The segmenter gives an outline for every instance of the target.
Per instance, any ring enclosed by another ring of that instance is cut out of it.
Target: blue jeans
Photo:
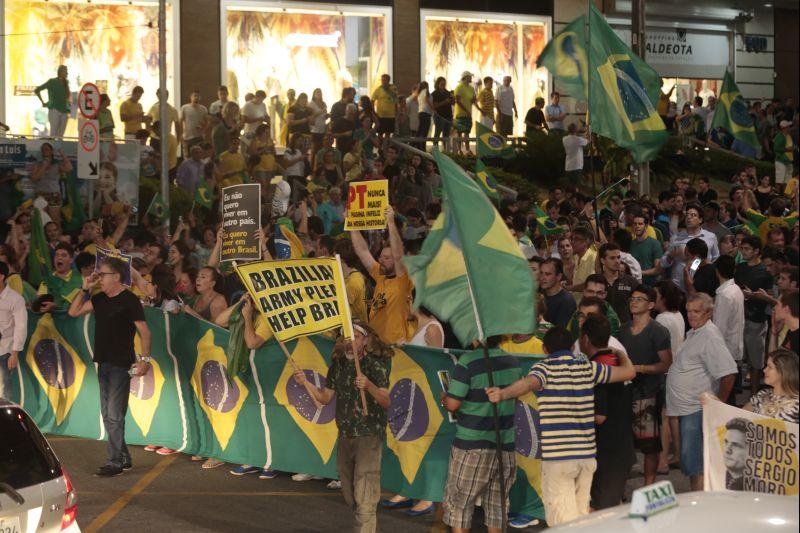
[[[702,474],[704,466],[703,447],[703,423],[702,410],[689,415],[679,416],[680,450],[680,463],[682,472],[687,476],[693,476]]]
[[[128,372],[128,368],[112,365],[108,363],[100,363],[98,369],[98,376],[100,395],[100,405],[103,422],[108,438],[107,448],[108,452],[108,464],[120,467],[132,460],[125,442],[125,417],[127,412],[130,389],[130,376]]]
[[[10,354],[0,355],[0,398],[4,398],[11,401],[12,388],[11,390],[11,377],[12,371],[8,369],[8,361],[10,357]]]

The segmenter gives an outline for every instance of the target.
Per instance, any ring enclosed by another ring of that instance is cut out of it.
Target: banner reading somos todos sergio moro
[[[336,258],[323,258],[257,262],[236,267],[237,271],[258,309],[263,315],[278,340],[284,342],[300,337],[322,332],[341,326],[345,326],[345,338],[352,338],[349,309],[339,263]]]

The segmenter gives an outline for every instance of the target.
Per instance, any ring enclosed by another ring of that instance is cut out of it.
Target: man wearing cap
[[[780,192],[792,176],[793,170],[793,159],[794,143],[789,131],[792,124],[790,121],[782,120],[779,124],[780,129],[774,138],[773,142],[775,157],[775,184]]]
[[[472,129],[472,107],[474,106],[480,110],[477,104],[475,91],[472,85],[472,80],[473,74],[468,71],[464,71],[459,82],[454,91],[455,100],[454,127],[457,138],[464,138],[465,146],[465,151],[469,153],[469,143],[467,140]],[[457,150],[460,151],[460,143],[457,139],[456,146]]]

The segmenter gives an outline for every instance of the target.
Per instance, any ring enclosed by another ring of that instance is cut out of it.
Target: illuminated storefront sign
[[[267,102],[274,124],[279,124],[281,112],[287,101],[287,91],[293,88],[297,95],[304,91],[310,97],[316,88],[321,89],[324,100],[329,106],[340,98],[342,87],[355,87],[360,94],[369,94],[378,83],[382,74],[391,72],[391,8],[304,3],[302,9],[294,9],[285,2],[223,0],[221,4],[223,29],[222,82],[228,86],[232,98],[242,104],[247,93],[264,90],[269,98]]]
[[[524,130],[524,115],[538,96],[547,99],[549,88],[549,76],[546,69],[537,69],[535,62],[550,37],[550,17],[492,14],[490,20],[478,13],[465,13],[452,11],[422,10],[421,15],[423,54],[421,63],[423,77],[432,86],[435,79],[441,75],[448,80],[448,88],[452,90],[458,82],[463,71],[471,71],[475,76],[475,81],[490,75],[495,81],[495,87],[507,76],[511,76],[519,118],[515,123],[515,134],[522,134]],[[473,119],[479,118],[476,111]]]
[[[131,89],[139,84],[145,90],[141,102],[146,113],[155,100],[159,81],[158,64],[158,34],[157,29],[158,5],[157,1],[135,1],[97,0],[92,2],[80,1],[5,0],[2,5],[5,20],[4,55],[4,121],[11,126],[13,134],[44,134],[47,130],[47,109],[43,108],[33,92],[36,87],[55,76],[58,65],[66,65],[69,72],[68,80],[72,99],[71,118],[76,118],[77,93],[83,83],[92,82],[110,96],[112,113],[116,125],[115,134],[121,138],[124,128],[119,118],[119,105],[130,96]],[[177,66],[173,61],[175,48],[172,30],[176,23],[177,0],[170,0],[167,7],[167,34],[168,86],[171,90],[170,99],[173,103],[178,91],[172,74]],[[77,120],[69,120],[66,136],[76,136]]]

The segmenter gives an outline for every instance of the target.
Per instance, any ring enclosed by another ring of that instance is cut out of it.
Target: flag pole
[[[167,107],[168,103],[167,95],[166,26],[166,0],[159,0],[158,13],[158,40],[159,62],[159,82],[160,98],[158,103],[159,107],[159,115],[160,129],[158,133],[160,140],[160,155],[161,193],[165,204],[169,206],[169,169],[168,152],[170,123],[168,119]],[[167,233],[169,232],[169,219],[162,222]]]
[[[591,109],[592,88],[591,87],[592,81],[591,49],[587,55],[588,66],[587,64],[587,132],[589,136],[589,160],[591,179],[591,184],[594,207],[595,229],[596,236],[599,240],[599,231],[600,227],[599,214],[600,209],[597,201],[599,197],[597,193],[597,189],[594,162],[596,152],[595,141],[595,137],[592,132],[591,125],[592,116]],[[587,47],[591,48],[592,44],[591,39],[591,17],[592,19],[591,4],[592,0],[587,0]]]
[[[337,268],[342,287],[345,291],[345,297],[344,301],[339,301],[342,308],[341,313],[343,316],[342,327],[344,339],[349,339],[352,346],[353,332],[352,317],[350,307],[346,297],[346,287],[345,289],[343,270],[339,254],[336,254]],[[365,416],[368,412],[366,396],[364,389],[360,389],[360,395],[362,407]],[[354,362],[357,376],[362,375],[359,358],[354,352]]]

